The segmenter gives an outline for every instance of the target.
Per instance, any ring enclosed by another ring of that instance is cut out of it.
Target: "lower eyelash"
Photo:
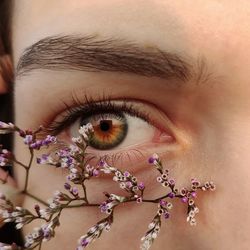
[[[141,150],[137,149],[129,149],[126,151],[115,153],[106,154],[101,156],[97,157],[98,160],[102,159],[109,163],[111,165],[115,166],[120,162],[121,165],[125,163],[123,162],[126,162],[126,164],[130,165],[134,163],[131,158],[134,157],[136,158],[141,157],[145,157]],[[92,155],[90,152],[89,155]],[[94,152],[93,155],[94,156],[95,156]]]

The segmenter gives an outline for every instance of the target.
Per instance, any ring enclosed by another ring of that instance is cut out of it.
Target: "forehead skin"
[[[19,0],[15,2],[13,22],[13,43],[14,61],[16,65],[24,49],[46,36],[75,34],[86,35],[94,34],[102,37],[112,37],[123,38],[134,41],[146,47],[157,46],[167,51],[181,52],[189,58],[196,58],[201,56],[205,58],[213,80],[196,88],[192,82],[189,95],[184,92],[173,97],[166,91],[152,89],[159,92],[152,101],[163,109],[171,102],[172,108],[175,112],[177,125],[183,128],[189,128],[183,132],[192,133],[191,154],[181,155],[185,170],[181,174],[189,177],[191,173],[190,166],[206,180],[211,176],[215,183],[219,183],[220,189],[215,200],[211,195],[209,202],[202,203],[201,227],[194,229],[186,229],[186,224],[182,224],[183,215],[176,223],[175,217],[169,227],[173,230],[165,229],[163,233],[169,243],[169,249],[175,249],[176,244],[181,244],[179,234],[183,235],[183,244],[179,249],[187,249],[185,243],[192,249],[213,249],[217,250],[234,249],[240,244],[241,249],[246,249],[249,244],[250,219],[248,210],[250,205],[249,196],[250,189],[249,184],[250,173],[249,169],[250,127],[250,86],[249,82],[250,54],[250,0],[212,0],[208,1],[200,0],[171,0],[167,1],[155,0],[122,0],[92,1],[72,0],[41,0],[37,1]],[[40,107],[35,99],[41,100],[42,86],[36,86],[38,91],[34,91],[36,83],[43,83],[43,78],[50,77],[52,72],[47,72],[37,79],[30,76],[16,81],[16,120],[20,126],[30,126],[30,116],[35,117],[34,107]],[[136,241],[145,230],[145,218],[142,218],[143,225],[139,231],[135,230]],[[59,96],[66,93],[63,87],[61,91],[56,83],[51,83],[48,88],[56,88]],[[164,249],[164,241],[158,241],[155,249]],[[127,222],[128,215],[124,210],[124,225],[118,226],[118,232]],[[16,148],[20,156],[24,155],[20,145],[16,144]],[[46,92],[48,103],[53,101],[52,94]],[[103,249],[101,243],[96,243],[93,249]],[[144,209],[141,214],[150,220],[153,215],[144,215]],[[77,220],[76,227],[82,227],[82,221]],[[241,211],[236,218],[235,213],[239,208],[240,203]],[[75,236],[68,228],[69,238]],[[96,87],[103,87],[101,79]],[[226,213],[224,204],[230,204]],[[81,214],[84,218],[91,217],[87,214]],[[140,91],[135,91],[134,95],[141,95]],[[53,171],[53,180],[57,180],[56,175]],[[81,87],[72,81],[72,86]],[[34,192],[39,191],[34,183]],[[137,249],[137,245],[131,245],[133,249]],[[230,192],[226,189],[229,182]],[[120,84],[119,89],[126,88]],[[92,221],[86,224],[90,225],[96,220]],[[77,237],[83,232],[77,232]],[[29,96],[29,90],[33,91]],[[113,89],[118,90],[114,85]]]
[[[188,1],[144,1],[87,1],[60,1],[60,8],[57,1],[46,1],[41,0],[33,4],[29,1],[21,0],[16,2],[16,9],[14,17],[15,30],[13,39],[15,51],[15,58],[17,58],[25,47],[38,40],[46,36],[63,33],[70,34],[74,33],[91,34],[97,34],[104,36],[125,37],[142,43],[146,45],[155,45],[166,47],[172,50],[180,50],[192,55],[196,55],[200,53],[215,59],[224,60],[236,54],[244,55],[241,50],[245,49],[249,43],[250,35],[245,32],[249,27],[249,7],[250,3],[247,1],[240,1],[241,3],[232,0],[226,1],[210,1],[206,5],[202,0],[193,1],[191,6]]]
[[[206,4],[201,0],[192,1],[192,5],[187,1],[131,1],[79,1],[75,0],[70,2],[61,0],[59,6],[57,1],[40,0],[34,4],[27,0],[15,1],[13,42],[14,54],[14,63],[16,64],[23,50],[32,44],[47,36],[62,34],[72,34],[97,35],[104,37],[125,38],[146,46],[156,46],[171,51],[181,52],[192,58],[202,56],[207,57],[209,66],[219,76],[224,78],[224,82],[227,82],[227,90],[235,91],[235,85],[241,93],[241,87],[245,87],[246,75],[245,69],[249,66],[250,60],[248,47],[250,40],[249,23],[250,2],[246,1],[237,2],[232,0],[228,1],[210,1]],[[233,89],[228,88],[230,85]]]

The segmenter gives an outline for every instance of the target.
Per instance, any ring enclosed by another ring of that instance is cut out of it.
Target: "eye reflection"
[[[94,134],[92,138],[89,142],[90,146],[96,149],[102,150],[106,150],[114,148],[120,144],[121,144],[124,139],[126,138],[128,130],[128,125],[126,117],[121,113],[115,115],[113,114],[106,114],[96,115],[86,119],[83,119],[80,123],[81,126],[90,123],[93,125],[94,130]]]

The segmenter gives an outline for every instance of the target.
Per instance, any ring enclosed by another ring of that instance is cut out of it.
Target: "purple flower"
[[[164,206],[168,203],[166,201],[162,200],[160,200],[160,205],[162,206]]]
[[[99,170],[95,169],[93,171],[93,176],[97,177],[99,174]]]
[[[142,182],[141,181],[138,185],[138,188],[141,190],[143,190],[145,187],[144,183]]]
[[[86,239],[83,239],[80,244],[81,244],[82,247],[86,247],[89,243],[90,242]]]
[[[197,193],[196,192],[192,192],[191,195],[194,199],[195,198],[197,197]]]
[[[64,186],[64,187],[66,190],[70,190],[71,189],[71,185],[69,183],[65,183]]]
[[[47,136],[43,141],[42,139],[42,144],[43,146],[47,146],[52,143],[56,143],[57,139],[55,136],[47,135]]]
[[[126,181],[126,187],[130,189],[133,185],[129,180],[127,183]]]
[[[27,145],[31,144],[31,143],[33,140],[33,135],[26,135],[23,140],[25,141],[23,142]]]
[[[106,212],[107,208],[107,204],[108,203],[104,202],[100,205],[101,212]]]
[[[148,160],[149,163],[152,164],[156,161],[155,160],[153,157],[150,157]]]
[[[181,198],[181,200],[183,203],[187,203],[188,202],[188,198],[184,196],[184,197]]]
[[[167,196],[172,199],[175,197],[175,193],[171,192],[170,192]]]
[[[50,158],[50,154],[41,154],[43,155],[39,158],[37,158],[37,163],[40,164],[48,164],[53,162],[51,156]]]
[[[30,146],[29,144],[30,148],[39,150],[42,145],[42,141],[40,140],[39,140],[35,142],[30,144]]]
[[[148,160],[149,163],[152,164],[156,164],[159,160],[159,156],[158,155],[154,153]]]
[[[169,182],[170,185],[175,185],[175,180],[174,179],[170,179]]]
[[[72,189],[72,193],[74,196],[78,196],[79,192],[77,187],[73,187]]]
[[[129,177],[130,175],[131,174],[127,171],[125,171],[124,174],[125,177]]]
[[[164,213],[164,218],[167,219],[170,217],[170,214],[167,212]]]

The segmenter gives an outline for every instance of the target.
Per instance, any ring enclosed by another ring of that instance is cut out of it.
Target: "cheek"
[[[238,115],[229,117],[223,116],[221,122],[215,129],[211,127],[207,130],[205,138],[201,138],[199,147],[203,150],[196,149],[198,153],[195,157],[200,159],[195,161],[201,163],[205,176],[210,177],[214,180],[217,185],[217,190],[215,196],[210,200],[206,200],[205,204],[209,209],[211,224],[211,231],[216,228],[221,231],[215,236],[220,243],[222,239],[233,239],[222,245],[228,244],[228,250],[232,247],[229,245],[238,240],[243,250],[242,239],[249,239],[250,227],[250,217],[249,213],[250,201],[249,195],[250,189],[250,156],[249,152],[250,146],[250,119],[244,116]]]

